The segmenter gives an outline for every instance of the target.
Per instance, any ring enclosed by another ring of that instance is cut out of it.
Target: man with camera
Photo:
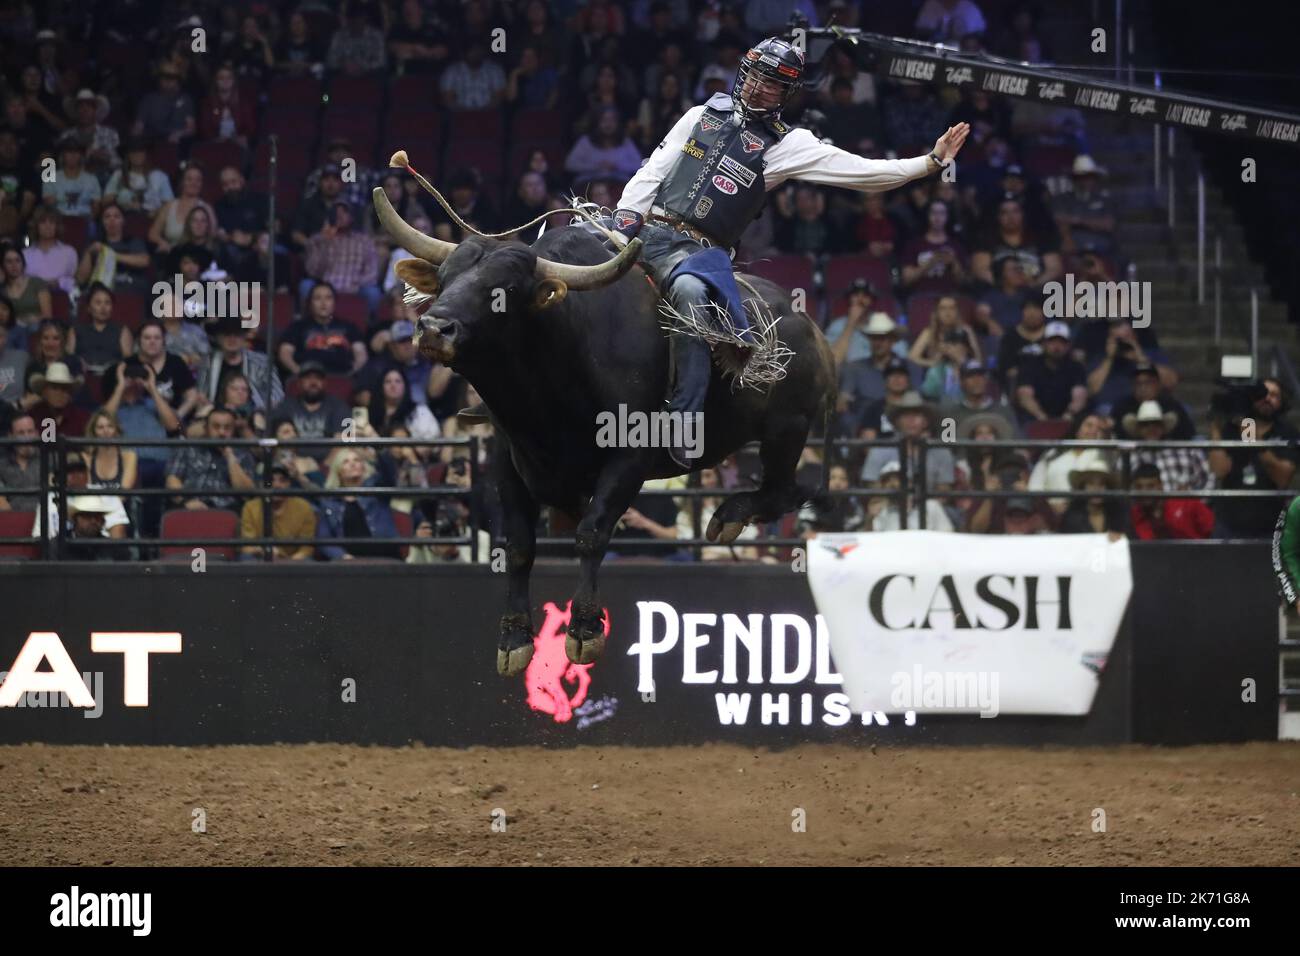
[[[248,491],[255,488],[253,477],[257,471],[250,453],[242,448],[237,450],[228,445],[214,446],[184,445],[176,450],[167,468],[166,487],[173,489],[195,489],[213,493],[187,498],[179,496],[175,499],[187,510],[204,509],[229,509],[236,506],[238,499],[225,493],[233,489]],[[205,438],[228,441],[234,434],[236,416],[228,409],[216,405],[207,416]]]
[[[1156,347],[1145,345],[1129,321],[1123,318],[1113,318],[1109,320],[1102,356],[1090,366],[1087,377],[1088,391],[1096,410],[1109,415],[1113,407],[1132,394],[1138,367],[1148,365],[1154,368],[1162,384],[1171,389],[1177,382],[1177,374],[1163,353]],[[1085,340],[1081,333],[1077,342],[1082,345]]]
[[[1289,487],[1300,459],[1300,450],[1296,446],[1300,432],[1284,419],[1286,404],[1280,382],[1269,378],[1252,385],[1231,387],[1213,399],[1210,438],[1215,440],[1267,442],[1284,441],[1291,443],[1285,447],[1212,449],[1207,458],[1221,488],[1239,490],[1280,490]],[[1281,498],[1252,497],[1246,498],[1221,498],[1214,501],[1219,537],[1268,537],[1274,530]]]

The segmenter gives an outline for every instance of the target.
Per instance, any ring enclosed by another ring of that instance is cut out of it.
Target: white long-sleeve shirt
[[[767,164],[763,171],[765,189],[769,191],[792,179],[848,188],[868,193],[885,191],[930,174],[928,157],[893,160],[867,159],[821,142],[806,128],[795,128],[768,149],[765,155]],[[626,186],[616,207],[648,214],[662,182],[671,170],[705,106],[701,104],[686,111]]]

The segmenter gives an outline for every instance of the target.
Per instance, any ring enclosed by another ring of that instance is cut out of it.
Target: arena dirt
[[[721,745],[674,749],[390,749],[332,745],[196,748],[55,747],[42,744],[0,748],[0,841],[8,864],[347,865],[648,864],[1300,865],[1300,744],[1255,744],[1181,749],[1120,748],[1107,750],[885,749],[811,745],[775,752]],[[206,833],[193,832],[194,809],[204,810]],[[1105,833],[1092,832],[1095,809],[1105,811]],[[495,810],[505,813],[506,832],[492,832]],[[806,832],[794,832],[796,807],[805,811]]]

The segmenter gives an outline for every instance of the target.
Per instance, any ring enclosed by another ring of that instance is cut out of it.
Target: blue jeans
[[[706,285],[694,275],[679,275],[665,288],[665,280],[679,262],[702,248],[700,243],[677,231],[648,222],[638,234],[643,242],[641,260],[673,308],[689,316],[693,307],[706,305],[710,302]],[[697,338],[688,335],[674,334],[669,337],[674,374],[673,393],[668,410],[687,414],[702,411],[707,393],[711,372],[712,360],[709,346]]]

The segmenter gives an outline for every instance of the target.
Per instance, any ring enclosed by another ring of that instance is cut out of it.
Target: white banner
[[[971,535],[917,530],[860,534],[821,534],[809,543],[808,579],[819,611],[827,623],[832,657],[853,712],[996,713],[1087,715],[1133,587],[1127,539],[1111,542],[1106,535]]]

